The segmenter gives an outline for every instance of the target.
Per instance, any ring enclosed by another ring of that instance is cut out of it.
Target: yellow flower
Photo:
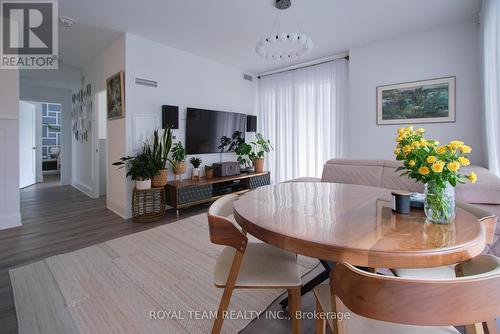
[[[456,140],[452,141],[451,140],[449,144],[453,149],[461,147],[464,143],[464,142]]]
[[[409,132],[412,132],[414,128],[413,126],[410,126],[405,129]]]
[[[428,167],[424,166],[422,167],[420,167],[418,171],[420,174],[425,175],[429,174],[430,171]]]
[[[464,157],[459,157],[458,160],[462,166],[466,166],[470,165],[470,162],[468,158]]]
[[[466,145],[463,145],[459,147],[460,151],[465,154],[471,153],[472,149],[472,148]]]
[[[406,134],[406,130],[403,126],[401,129],[400,127],[397,131],[399,136],[404,136],[405,132]]]
[[[414,141],[416,142],[412,142],[411,145],[412,148],[415,149],[419,147],[420,147],[420,142]]]
[[[439,154],[443,154],[447,152],[447,147],[445,146],[441,146],[437,148],[436,151]]]
[[[425,129],[421,128],[418,128],[416,131],[417,133],[422,134],[425,132]]]
[[[468,177],[468,179],[469,179],[471,183],[476,183],[477,179],[477,175],[473,172],[471,172]]]
[[[397,155],[399,155],[401,153],[401,149],[398,147],[394,150],[394,154]]]
[[[441,173],[444,167],[445,163],[442,161],[436,161],[431,167],[432,171],[436,173]]]
[[[460,168],[460,163],[456,161],[452,161],[454,162],[449,162],[447,165],[448,170],[452,171],[453,172],[457,172]]]
[[[429,141],[423,138],[420,140],[420,145],[423,146],[427,146],[429,145]]]
[[[409,145],[405,145],[403,148],[403,153],[406,154],[412,151],[412,147]]]
[[[435,160],[437,160],[435,156],[428,156],[426,160],[428,164],[429,163],[431,164],[435,162],[437,161]]]
[[[408,166],[411,167],[415,166],[415,161],[414,160],[410,160],[408,163]]]

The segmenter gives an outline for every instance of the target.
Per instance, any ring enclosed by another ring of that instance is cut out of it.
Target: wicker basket
[[[159,188],[153,188],[146,190],[140,190],[134,189],[132,199],[132,208],[133,218],[134,222],[138,222],[145,223],[154,222],[160,220],[164,217],[165,211],[165,190],[164,186]]]
[[[175,175],[181,175],[185,173],[186,171],[186,165],[185,161],[175,161],[174,163],[173,170]]]
[[[163,169],[159,171],[157,175],[155,175],[152,179],[152,186],[155,187],[164,187],[168,182],[168,171],[167,169]]]

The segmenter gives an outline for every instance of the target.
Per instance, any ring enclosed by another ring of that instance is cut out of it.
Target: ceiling
[[[227,64],[232,65],[252,73],[257,73],[294,64],[288,61],[277,61],[261,59],[255,52],[255,41],[272,32],[278,10],[274,6],[273,0],[86,0],[59,0],[59,14],[76,19],[78,23],[71,29],[60,27],[61,33],[60,46],[64,65],[82,67],[101,49],[124,31]],[[304,32],[314,40],[314,47],[311,53],[295,61],[301,62],[343,52],[353,47],[406,34],[477,17],[482,0],[292,0],[292,19],[288,10],[281,13],[281,30],[296,30],[293,18]]]

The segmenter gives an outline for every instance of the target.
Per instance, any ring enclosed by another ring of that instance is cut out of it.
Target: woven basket
[[[264,159],[260,158],[262,159],[255,159],[253,163],[254,168],[256,173],[259,173],[264,171]]]
[[[167,169],[163,169],[159,171],[157,175],[155,175],[152,179],[152,186],[155,187],[164,187],[168,182],[168,171]]]

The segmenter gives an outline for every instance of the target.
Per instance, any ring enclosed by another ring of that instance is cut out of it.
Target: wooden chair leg
[[[229,305],[234,287],[232,287],[226,286],[222,297],[219,306],[217,313],[217,316],[213,325],[211,333],[214,334],[220,334],[223,323],[225,314]]]
[[[220,334],[223,323],[225,314],[229,305],[232,294],[243,258],[244,253],[240,251],[237,251],[233,260],[224,291],[219,306],[217,313],[217,316],[214,322],[211,333],[214,334]]]
[[[297,313],[301,308],[300,303],[301,305],[301,290],[299,286],[298,288],[288,289],[289,307],[289,313],[291,317],[292,323],[292,333],[297,334],[302,333],[302,325],[301,320],[297,317]]]
[[[317,334],[326,334],[326,326],[327,322],[326,319],[322,319],[321,316],[322,312],[323,314],[324,312],[318,299],[316,297],[316,311],[318,314],[319,315],[317,319],[316,320],[315,329],[316,327],[315,332]]]
[[[497,326],[496,321],[495,319],[491,319],[482,324],[486,327],[486,329],[488,334],[498,334]]]

